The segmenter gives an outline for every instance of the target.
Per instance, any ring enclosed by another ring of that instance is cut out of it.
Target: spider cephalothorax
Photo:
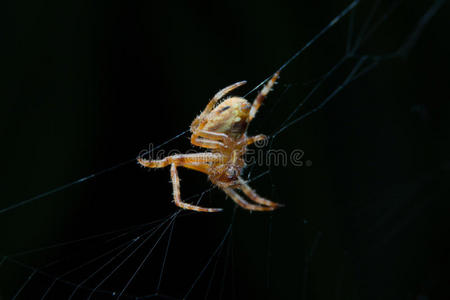
[[[139,157],[138,162],[145,167],[154,168],[161,168],[170,164],[174,198],[175,204],[181,208],[206,212],[214,212],[222,210],[215,208],[206,208],[182,202],[180,195],[180,186],[178,174],[176,168],[180,166],[202,172],[208,175],[211,182],[220,188],[239,205],[249,210],[267,211],[274,209],[281,205],[263,198],[256,194],[240,176],[245,164],[244,157],[248,145],[267,138],[263,135],[247,137],[246,132],[249,124],[255,116],[262,102],[275,83],[279,75],[277,71],[258,95],[252,104],[242,97],[230,97],[217,104],[229,92],[246,83],[245,81],[239,82],[222,89],[212,98],[204,110],[192,123],[190,128],[192,133],[191,144],[210,150],[208,152],[200,153],[173,155],[160,160],[145,160]],[[237,193],[236,189],[240,190],[249,198],[258,204],[252,204],[243,199],[241,195]]]

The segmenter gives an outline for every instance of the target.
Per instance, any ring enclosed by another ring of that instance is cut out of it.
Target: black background
[[[240,209],[233,213],[233,203],[219,191],[207,193],[202,202],[205,206],[226,208],[221,215],[191,215],[176,222],[162,289],[165,295],[182,298],[223,237],[233,215],[232,260],[219,262],[217,274],[228,270],[224,280],[216,274],[210,297],[245,299],[450,299],[449,215],[450,145],[448,71],[450,66],[448,30],[449,8],[446,2],[424,29],[408,54],[381,61],[377,67],[345,88],[321,111],[288,128],[274,140],[273,148],[288,151],[301,148],[312,167],[273,166],[270,173],[251,184],[262,195],[287,206],[271,214],[251,214]],[[150,144],[159,145],[184,131],[217,90],[235,81],[248,80],[248,85],[238,91],[244,95],[272,73],[346,7],[348,1],[207,2],[101,1],[17,1],[4,4],[3,36],[2,135],[4,174],[0,204],[5,207],[133,158]],[[147,171],[130,163],[1,215],[1,252],[9,254],[154,220],[174,212],[168,169]],[[347,16],[288,66],[249,130],[250,134],[275,132],[293,109],[345,53],[349,20]],[[386,56],[403,45],[433,1],[407,1],[401,4],[356,53]],[[0,269],[0,298],[10,299],[32,271],[9,260]],[[350,59],[301,110],[305,113],[329,95],[345,78],[356,60]],[[180,169],[182,196],[187,198],[211,187],[203,175]],[[79,251],[88,253],[78,261],[88,261],[90,251],[84,242],[80,247],[40,252],[25,262],[25,266],[41,266],[44,262]],[[355,13],[354,38],[372,11],[378,19],[388,12],[389,2],[382,2],[375,12],[369,2],[362,2]],[[53,280],[37,274],[19,296],[38,300]],[[127,291],[132,295],[153,294],[157,278],[142,274]],[[211,272],[206,272],[190,295],[191,299],[204,299]],[[187,134],[164,146],[165,150],[190,150]],[[119,291],[130,277],[126,272],[104,288]],[[61,284],[50,297],[67,299],[70,288]],[[59,274],[70,268],[68,262],[49,274]],[[78,283],[96,269],[92,269],[73,281]],[[256,176],[267,168],[254,168],[251,175]],[[145,251],[137,255],[136,261],[144,259]],[[98,293],[94,298],[111,297]]]

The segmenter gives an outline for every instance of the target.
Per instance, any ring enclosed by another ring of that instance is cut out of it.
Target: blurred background
[[[343,83],[361,55],[368,54],[382,58],[377,66],[344,88],[322,109],[284,130],[273,141],[272,148],[289,152],[300,148],[311,166],[259,166],[247,171],[249,178],[258,177],[251,185],[263,196],[286,205],[283,209],[265,214],[234,210],[234,203],[217,190],[203,194],[202,206],[226,208],[224,214],[192,214],[176,220],[167,253],[165,244],[159,244],[153,258],[126,291],[129,295],[148,296],[156,291],[161,262],[168,253],[160,292],[179,300],[193,287],[187,299],[400,299],[450,299],[449,203],[450,155],[449,41],[448,34],[450,13],[448,2],[421,24],[421,20],[435,1],[394,2],[386,1],[362,1],[352,16],[348,15],[285,68],[274,91],[270,94],[249,130],[249,134],[274,134],[297,106],[362,36],[362,46],[328,79],[296,114],[296,118],[316,107]],[[40,299],[52,282],[73,265],[89,261],[94,251],[109,249],[87,241],[17,257],[15,253],[162,219],[175,211],[168,169],[146,171],[133,162],[107,169],[132,159],[151,144],[157,146],[188,129],[189,124],[218,90],[236,81],[247,80],[247,85],[235,92],[243,96],[280,67],[346,7],[351,1],[251,1],[241,2],[69,1],[10,1],[4,4],[3,32],[2,131],[4,170],[0,209],[101,171],[99,175],[0,215],[0,254],[9,256],[0,263],[0,299]],[[150,241],[119,274],[101,288],[108,291],[121,290],[156,241]],[[180,170],[182,198],[192,197],[210,188],[206,176],[187,170]],[[74,287],[58,281],[47,299],[67,299]],[[185,151],[192,148],[186,133],[161,148]],[[94,266],[67,281],[81,283],[95,271]],[[95,284],[87,281],[77,296],[83,300]],[[95,292],[92,299],[115,299],[111,292]],[[41,267],[61,257],[72,257],[51,268]],[[213,262],[198,276],[211,257]],[[219,244],[220,254],[212,255]]]

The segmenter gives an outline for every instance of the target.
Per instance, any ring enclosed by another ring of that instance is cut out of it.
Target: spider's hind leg
[[[255,211],[271,211],[275,209],[277,207],[271,206],[263,206],[259,205],[251,204],[244,200],[234,189],[226,187],[227,188],[223,188],[224,192],[235,202],[240,206],[248,210]]]
[[[270,201],[258,195],[240,176],[239,179],[239,185],[240,183],[239,189],[241,189],[243,193],[253,201],[259,204],[275,208],[283,206],[284,205],[274,202]]]
[[[253,102],[249,115],[249,123],[254,118],[257,112],[263,101],[267,95],[271,90],[279,76],[279,71],[273,75],[273,76],[265,85],[261,91],[259,93]]]
[[[180,191],[180,183],[176,165],[172,163],[171,168],[171,175],[173,190],[173,195],[175,204],[180,208],[190,210],[204,212],[218,212],[223,210],[219,208],[205,208],[198,206],[186,203],[181,200]]]

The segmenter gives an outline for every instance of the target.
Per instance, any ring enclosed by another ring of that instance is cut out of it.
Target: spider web
[[[204,176],[180,170],[182,196],[184,201],[208,207],[224,207],[224,214],[203,214],[176,210],[171,201],[167,172],[160,170],[145,173],[135,165],[135,155],[140,145],[125,143],[130,150],[130,159],[93,173],[22,201],[8,197],[0,210],[1,224],[8,232],[3,233],[2,258],[0,262],[0,297],[7,299],[251,299],[290,299],[331,299],[366,299],[347,266],[348,251],[335,242],[337,232],[328,224],[333,206],[331,202],[322,202],[321,217],[317,217],[309,202],[332,197],[330,192],[320,188],[328,181],[321,168],[314,168],[321,157],[321,150],[306,146],[314,143],[317,133],[305,129],[298,124],[323,130],[327,118],[348,117],[358,113],[351,110],[375,89],[383,89],[371,85],[368,76],[386,76],[394,67],[405,68],[399,61],[410,56],[429,24],[446,1],[425,2],[413,8],[402,1],[369,3],[354,1],[318,18],[317,24],[310,24],[314,32],[305,33],[307,42],[287,60],[281,59],[281,67],[273,70],[273,60],[268,67],[263,64],[248,74],[265,70],[266,80],[252,83],[252,89],[244,95],[251,100],[274,71],[281,71],[281,78],[274,91],[270,93],[249,132],[264,133],[270,137],[264,153],[279,149],[289,153],[302,146],[301,166],[265,165],[251,164],[246,170],[245,176],[260,194],[287,206],[272,213],[249,213],[238,208],[204,180]],[[182,151],[189,149],[188,129],[167,140],[168,132],[158,132],[162,141],[152,151],[177,148]],[[190,122],[187,111],[195,104],[177,103],[180,111],[169,110],[181,120],[173,124],[175,132]],[[208,79],[201,86],[202,92],[197,109],[213,92],[204,88],[218,85]],[[319,264],[328,264],[334,278],[318,277]],[[328,246],[336,253],[331,261],[319,261]],[[165,99],[176,99],[175,93],[167,92],[171,87],[167,86]],[[41,228],[55,228],[53,233],[39,234]],[[272,34],[273,43],[265,46],[269,49],[282,34]],[[150,122],[151,134],[162,126]],[[118,127],[114,127],[112,136],[123,134]],[[190,94],[188,85],[178,88]],[[153,110],[157,104],[137,110]],[[138,134],[144,136],[150,132],[147,128]],[[327,115],[314,113],[325,108]],[[111,145],[97,151],[104,154]],[[412,215],[422,208],[419,203]],[[389,39],[383,37],[388,33],[393,36]],[[131,96],[143,96],[132,91]],[[317,278],[325,278],[323,282],[316,282]],[[333,285],[333,290],[321,287]],[[155,92],[152,96],[163,97]],[[197,86],[191,90],[199,92]],[[309,118],[313,113],[316,119]]]

